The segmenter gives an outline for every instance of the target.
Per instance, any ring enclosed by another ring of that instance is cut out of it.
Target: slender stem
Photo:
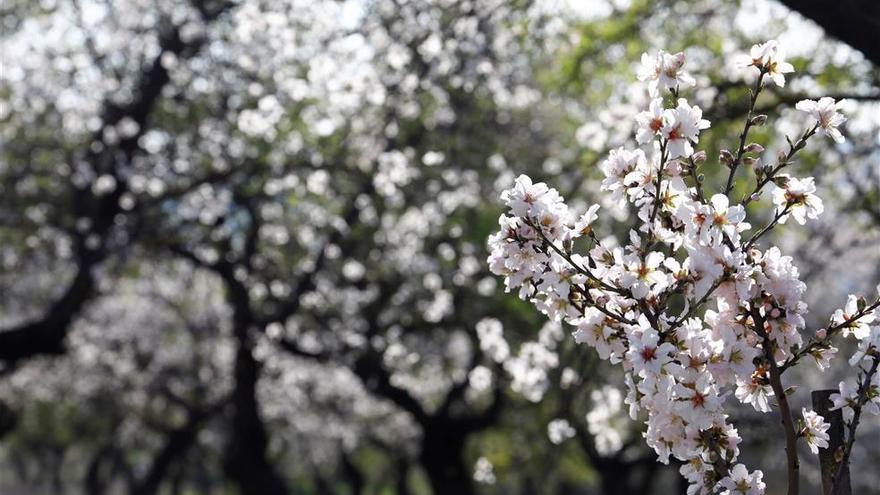
[[[791,204],[787,204],[785,208],[778,212],[776,214],[771,222],[761,230],[754,235],[746,244],[743,248],[743,251],[746,252],[752,247],[757,240],[775,227],[782,218],[789,213],[791,208]]]
[[[863,404],[867,399],[867,394],[870,387],[871,380],[876,372],[880,363],[880,355],[875,355],[870,369],[864,376],[862,381],[859,386],[857,403],[853,407],[853,418],[849,425],[847,433],[847,440],[843,451],[843,455],[834,475],[832,486],[832,495],[839,495],[839,486],[844,468],[849,462],[850,457],[855,440],[855,434],[859,424]]]
[[[829,325],[826,329],[826,335],[824,339],[818,340],[814,338],[808,344],[798,351],[791,357],[780,367],[782,373],[798,363],[801,358],[812,353],[817,348],[829,342],[833,336],[841,330],[849,326],[856,321],[869,314],[875,309],[880,307],[880,298],[874,303],[866,307],[849,318],[836,325]]]
[[[574,262],[570,256],[549,240],[540,228],[528,219],[525,219],[526,223],[532,227],[541,237],[545,245],[551,248],[571,266],[580,273],[599,284],[601,288],[630,297],[628,291],[611,286],[600,279],[587,269]],[[626,324],[636,324],[633,320],[629,319],[624,316],[609,310],[597,304],[591,305],[604,314]],[[589,301],[589,292],[585,289],[580,287],[575,284],[571,285],[577,290]],[[582,312],[585,310],[586,306],[576,307]],[[546,254],[546,249],[538,248]]]
[[[657,179],[655,190],[655,199],[652,211],[650,217],[650,223],[652,231],[655,218],[660,206],[661,201],[660,198],[663,170],[663,168],[667,159],[667,153],[666,148],[667,144],[666,140],[662,139],[660,141],[660,161],[657,173]]]
[[[745,151],[746,143],[749,131],[752,126],[752,120],[756,102],[759,94],[763,88],[762,83],[764,77],[767,69],[761,68],[760,72],[756,81],[755,86],[750,92],[750,101],[743,130],[740,135],[740,142],[736,157],[730,167],[730,171],[724,191],[724,195],[729,195],[733,187],[733,182],[736,171],[741,162]]]
[[[690,165],[689,170],[690,174],[693,179],[695,183],[695,187],[697,192],[697,196],[701,203],[706,203],[706,202],[702,188],[702,184],[699,180],[697,172],[697,166],[693,159],[693,154],[687,158]]]
[[[587,269],[579,265],[566,253],[557,246],[545,235],[540,227],[529,220],[525,219],[527,224],[533,228],[541,237],[545,244],[551,247],[555,252],[572,266],[577,271],[600,285],[600,287],[606,290],[620,294],[629,296],[628,292],[616,287],[610,285],[600,279]]]
[[[636,324],[636,322],[624,316],[609,310],[603,306],[594,303],[590,306],[595,308],[604,314],[622,323],[631,325]],[[572,287],[576,290],[581,293],[585,300],[590,301],[590,296],[587,290],[573,283]],[[586,310],[586,305],[579,306],[573,302],[576,308],[582,313]]]
[[[689,307],[687,312],[673,322],[668,330],[670,332],[682,324],[693,315],[693,314],[701,305],[705,303],[715,290],[728,279],[721,275],[713,284],[701,298]]]
[[[773,343],[768,334],[764,329],[764,320],[755,308],[751,312],[756,332],[763,337],[763,349],[765,358],[769,365],[769,378],[770,384],[778,401],[781,422],[785,436],[785,447],[787,462],[788,490],[786,495],[799,495],[799,462],[797,448],[797,435],[786,394],[781,379],[781,371],[776,362],[773,350]]]
[[[746,196],[742,202],[743,206],[748,205],[765,186],[774,179],[777,173],[784,167],[789,164],[799,150],[804,148],[807,142],[816,132],[819,126],[818,122],[815,126],[804,132],[797,142],[793,143],[789,143],[789,150],[785,157],[762,179],[758,180],[754,189],[751,193]]]

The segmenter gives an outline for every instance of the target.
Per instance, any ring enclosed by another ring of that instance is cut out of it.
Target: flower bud
[[[816,338],[819,340],[823,340],[827,338],[827,333],[826,329],[822,328],[816,331]]]
[[[694,163],[699,164],[704,163],[707,159],[707,154],[705,150],[702,150],[698,151],[692,155],[692,159]]]
[[[750,200],[753,201],[758,201],[760,198],[760,193],[754,193],[750,196]]]
[[[666,163],[665,168],[666,173],[673,177],[681,176],[682,170],[682,164],[680,160],[671,160]]]
[[[734,161],[734,157],[730,151],[726,149],[721,149],[719,156],[719,161],[724,165],[730,167]]]
[[[781,165],[781,163],[785,163],[787,160],[787,153],[782,150],[779,150],[777,154],[777,160]]]
[[[763,146],[757,143],[750,143],[749,145],[745,147],[744,151],[748,153],[762,153],[765,149]]]
[[[750,120],[750,124],[754,126],[763,126],[766,122],[768,118],[767,115],[763,114],[759,114],[754,117]]]
[[[779,187],[782,188],[786,188],[788,184],[789,180],[788,176],[782,175],[781,176],[777,176],[772,179],[773,183]]]
[[[743,164],[749,167],[753,167],[754,165],[760,161],[759,159],[752,157],[747,157],[743,159]]]

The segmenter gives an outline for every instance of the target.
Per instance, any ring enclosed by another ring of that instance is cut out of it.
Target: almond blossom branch
[[[650,217],[650,224],[653,226],[656,216],[660,206],[661,200],[660,198],[662,181],[663,170],[667,157],[667,150],[666,152],[667,142],[665,139],[660,139],[660,157],[656,180],[656,186],[654,194],[654,203]],[[672,94],[676,96],[677,90]]]
[[[791,210],[791,206],[790,204],[776,213],[771,222],[754,235],[743,247],[743,251],[747,252],[754,244],[757,240],[775,227],[783,217],[785,217]]]
[[[771,221],[746,242],[741,233],[749,229],[743,204],[729,204],[736,168],[746,163],[745,154],[763,152],[761,145],[746,145],[750,128],[765,123],[766,116],[752,114],[765,77],[781,88],[785,73],[793,71],[775,41],[754,46],[744,66],[757,68],[760,73],[750,99],[750,109],[736,156],[725,150],[721,156],[731,169],[726,190],[706,199],[697,167],[705,158],[705,151],[695,151],[701,132],[712,127],[698,106],[690,105],[677,88],[695,85],[695,80],[682,70],[685,53],[643,54],[639,79],[648,83],[650,105],[636,115],[636,141],[652,150],[617,148],[599,165],[605,176],[601,186],[615,201],[636,207],[638,222],[630,232],[628,243],[608,249],[599,242],[592,228],[598,205],[576,218],[557,190],[522,175],[501,196],[509,211],[499,218],[499,230],[489,238],[489,270],[504,277],[506,290],[519,288],[519,298],[529,301],[552,320],[572,325],[575,342],[591,345],[601,358],[624,367],[628,392],[626,402],[634,419],[640,410],[648,412],[646,440],[664,463],[672,457],[683,462],[681,473],[693,493],[764,493],[763,473],[737,462],[739,437],[724,408],[724,398],[730,394],[759,411],[769,412],[768,396],[777,396],[788,465],[789,495],[798,495],[799,482],[798,435],[781,377],[788,363],[780,364],[776,357],[805,355],[792,352],[803,344],[798,329],[804,326],[803,284],[792,259],[774,245],[763,251],[753,248],[759,239],[790,216],[801,225],[824,211],[813,178],[775,177],[780,167],[759,178],[756,190],[774,181],[773,202],[775,206]],[[832,99],[799,102],[797,107],[817,120],[781,160],[784,167],[812,134],[820,132],[837,141],[844,139],[836,127],[845,120]],[[674,317],[667,302],[676,294],[684,294],[688,306]],[[585,257],[573,252],[576,238],[591,239],[593,246]],[[712,298],[718,301],[717,310],[694,319]],[[676,100],[671,106],[659,94],[668,88]],[[847,302],[846,314],[855,314],[855,302]],[[805,420],[819,420],[805,411]],[[754,345],[756,333],[764,345]]]
[[[839,489],[844,467],[848,465],[855,439],[855,434],[859,424],[863,406],[868,402],[868,393],[871,387],[871,382],[873,377],[876,373],[880,364],[880,355],[877,355],[875,351],[870,369],[864,374],[862,379],[859,384],[857,399],[856,403],[852,405],[853,413],[852,421],[849,422],[847,432],[847,438],[841,459],[836,469],[832,484],[832,495],[839,495]]]
[[[703,180],[703,176],[697,174],[697,165],[694,159],[694,155],[687,156],[689,164],[688,171],[694,182],[697,196],[701,203],[706,204],[706,199],[705,199],[702,187]],[[705,157],[705,153],[701,156]]]
[[[767,68],[762,65],[754,87],[750,92],[750,101],[743,130],[740,135],[740,142],[736,157],[730,165],[730,170],[724,191],[724,195],[729,195],[733,188],[735,174],[745,152],[746,142],[750,128],[758,123],[753,118],[753,114],[758,96],[763,88],[762,82],[764,77],[768,72]]]
[[[824,328],[825,337],[821,339],[814,338],[805,346],[798,351],[780,366],[781,373],[797,364],[801,358],[808,355],[828,344],[837,333],[851,325],[872,312],[880,306],[880,298],[876,302],[864,308],[845,320],[838,324],[830,325]]]
[[[723,276],[718,278],[702,297],[697,301],[695,303],[691,304],[687,312],[674,321],[670,326],[669,330],[670,332],[680,326],[696,312],[700,306],[707,302],[709,298],[719,286],[728,280]]]
[[[628,291],[609,285],[594,275],[592,272],[576,263],[571,257],[557,246],[548,238],[540,227],[536,225],[530,220],[526,219],[526,224],[533,228],[540,236],[546,245],[550,247],[571,266],[580,273],[597,283],[603,289],[624,295],[628,295]]]
[[[789,150],[786,155],[782,156],[777,165],[766,173],[760,172],[760,176],[756,178],[757,183],[753,191],[744,198],[742,202],[744,207],[759,197],[760,192],[765,186],[776,178],[776,174],[786,166],[791,163],[798,151],[805,148],[807,142],[817,131],[820,126],[817,122],[812,128],[805,131],[798,140],[794,143],[789,142]]]
[[[781,422],[785,436],[785,448],[787,461],[788,495],[799,495],[799,462],[797,448],[797,435],[786,393],[781,381],[782,373],[776,362],[773,349],[773,343],[764,327],[765,321],[757,310],[753,308],[751,315],[754,321],[756,331],[763,339],[763,350],[765,359],[769,366],[769,379],[771,387],[778,401]]]

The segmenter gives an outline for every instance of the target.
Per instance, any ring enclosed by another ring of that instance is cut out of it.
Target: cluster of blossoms
[[[840,117],[833,100],[803,101],[796,106],[813,116],[804,132],[774,166],[755,167],[756,189],[739,204],[731,204],[732,182],[739,165],[760,162],[752,156],[764,150],[758,143],[744,144],[750,127],[764,124],[767,116],[751,114],[765,76],[782,87],[785,73],[793,71],[774,41],[753,47],[746,66],[759,72],[741,144],[735,153],[723,149],[718,160],[729,169],[728,185],[722,192],[706,197],[699,167],[708,160],[706,152],[694,150],[701,132],[711,127],[699,108],[680,96],[680,88],[694,85],[694,79],[684,72],[685,54],[643,55],[639,79],[648,83],[650,107],[635,117],[636,141],[649,149],[614,149],[600,167],[605,176],[601,187],[617,201],[631,204],[641,222],[630,232],[628,245],[605,246],[593,231],[598,205],[579,215],[570,209],[556,190],[522,175],[501,197],[510,211],[499,218],[500,230],[489,239],[491,272],[504,277],[506,289],[529,301],[552,320],[573,326],[575,341],[593,346],[601,358],[624,367],[628,392],[625,401],[634,420],[642,410],[647,417],[646,440],[665,464],[671,456],[685,463],[680,472],[690,483],[689,494],[763,494],[763,474],[737,463],[741,438],[723,408],[730,395],[762,412],[771,412],[771,397],[777,400],[785,429],[790,466],[798,461],[792,443],[802,436],[814,452],[827,445],[827,423],[813,412],[805,410],[796,430],[780,378],[785,370],[810,355],[823,370],[836,351],[829,342],[831,332],[842,331],[861,340],[857,361],[873,361],[874,373],[863,372],[871,386],[842,384],[837,402],[853,412],[867,396],[868,410],[878,409],[876,370],[879,326],[869,329],[870,315],[880,304],[849,307],[834,317],[830,327],[805,344],[801,334],[807,309],[803,297],[806,287],[791,259],[774,246],[761,250],[756,241],[790,215],[801,224],[823,212],[812,178],[797,178],[779,173],[818,131],[838,141]],[[753,228],[746,220],[745,204],[759,200],[763,187],[771,187],[776,213],[766,226],[745,237]],[[715,306],[702,309],[711,300]]]

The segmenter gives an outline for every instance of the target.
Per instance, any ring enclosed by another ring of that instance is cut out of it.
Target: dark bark
[[[155,495],[171,469],[176,465],[181,457],[185,456],[195,442],[203,424],[213,412],[213,408],[209,410],[192,412],[184,425],[169,432],[162,448],[155,456],[146,475],[136,483],[131,491],[132,495]]]
[[[7,434],[14,430],[18,423],[18,417],[17,413],[3,402],[0,402],[0,440],[2,440],[5,436]]]
[[[427,475],[434,495],[452,494],[463,495],[471,495],[475,493],[470,469],[464,464],[464,452],[467,434],[453,422],[435,419],[424,427],[420,460]]]
[[[108,444],[99,449],[90,462],[83,481],[84,492],[93,495],[100,495],[105,493],[109,479],[103,471],[109,471],[112,466],[106,466],[106,462],[112,459],[113,455],[118,454],[113,446]]]
[[[235,387],[232,394],[232,403],[233,409],[230,441],[227,447],[224,468],[227,474],[236,484],[243,495],[285,495],[288,491],[285,482],[267,459],[268,438],[259,410],[256,394],[256,389],[260,373],[260,364],[253,355],[253,340],[250,334],[254,321],[246,288],[236,279],[230,264],[217,268],[226,285],[229,299],[233,308],[234,334],[238,343],[234,373]]]
[[[396,469],[395,492],[396,495],[410,495],[411,492],[409,488],[408,478],[409,474],[409,462],[404,458],[400,458],[396,463]]]
[[[876,65],[880,65],[880,3],[875,0],[781,0],[784,5],[812,20],[820,26],[830,35],[844,42],[863,53],[865,57]]]
[[[360,495],[364,493],[365,483],[364,476],[347,453],[343,449],[341,457],[341,465],[344,476],[350,489],[351,495]]]

